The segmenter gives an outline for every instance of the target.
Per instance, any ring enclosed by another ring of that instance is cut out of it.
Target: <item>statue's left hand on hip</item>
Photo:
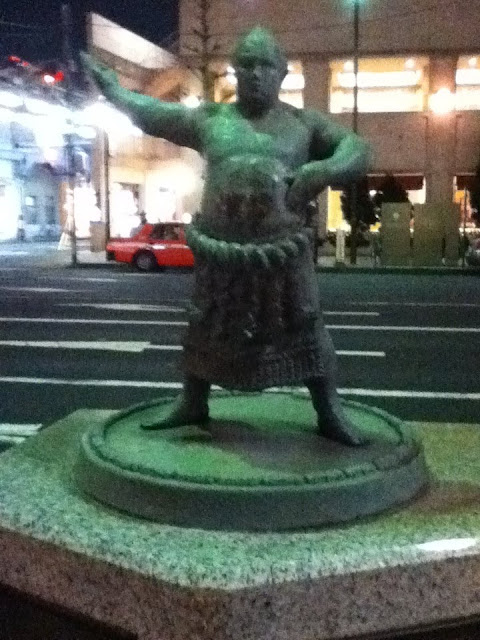
[[[290,179],[291,185],[288,190],[286,198],[287,206],[290,210],[298,214],[304,213],[309,202],[313,200],[327,185],[322,178],[322,173],[307,164],[299,168]]]

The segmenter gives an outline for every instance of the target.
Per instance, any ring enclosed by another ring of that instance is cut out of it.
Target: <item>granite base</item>
[[[112,415],[108,412],[84,410],[75,413],[26,442],[0,455],[0,583],[32,599],[144,640],[315,640],[394,635],[402,630],[437,625],[480,615],[480,429],[474,426],[418,424],[432,478],[429,491],[404,508],[346,526],[281,533],[244,533],[205,531],[163,525],[123,515],[80,495],[72,479],[72,468],[78,452],[79,439],[85,428]]]

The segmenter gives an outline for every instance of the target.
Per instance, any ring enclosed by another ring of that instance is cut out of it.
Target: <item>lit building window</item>
[[[282,84],[279,99],[298,108],[303,108],[303,91],[305,84],[301,62],[293,61],[288,62],[288,72]],[[216,83],[216,100],[219,102],[234,102],[236,99],[236,78],[234,68],[228,65],[223,72],[219,71]]]
[[[423,57],[396,58],[363,58],[359,60],[358,79],[358,112],[417,112],[425,109],[428,92],[428,76],[427,71],[428,59]],[[330,65],[331,78],[330,87],[330,113],[352,112],[354,104],[353,90],[355,83],[355,77],[352,60],[333,60]]]
[[[456,110],[480,110],[480,55],[478,56],[460,56],[457,63],[456,80]]]

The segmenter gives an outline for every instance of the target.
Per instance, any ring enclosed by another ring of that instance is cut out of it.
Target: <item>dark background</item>
[[[62,58],[61,0],[12,0],[9,2],[0,4],[0,56],[16,55],[31,62]],[[73,18],[74,45],[76,49],[85,47],[85,16],[90,11],[95,11],[153,42],[162,46],[168,46],[175,40],[178,20],[177,0],[71,0],[70,4]]]

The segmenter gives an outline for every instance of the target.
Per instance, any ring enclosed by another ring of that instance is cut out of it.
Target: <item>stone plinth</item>
[[[480,568],[480,428],[459,425],[418,425],[432,477],[429,491],[404,508],[346,526],[282,533],[239,533],[180,528],[137,519],[114,511],[80,495],[72,479],[73,464],[78,454],[79,438],[86,427],[105,421],[109,412],[78,411],[29,441],[0,455],[0,583],[80,616],[129,632],[140,640],[224,640],[316,640],[345,638],[429,625],[480,614],[479,584]]]
[[[126,513],[173,525],[219,530],[278,531],[337,524],[372,515],[410,500],[424,488],[428,479],[422,448],[409,425],[383,411],[353,401],[342,401],[345,412],[366,442],[362,447],[348,447],[319,435],[316,415],[308,394],[292,392],[237,393],[214,392],[209,401],[211,419],[204,426],[189,425],[173,429],[146,431],[140,425],[154,423],[170,412],[175,399],[169,397],[134,406],[85,431],[74,473],[78,485],[87,494]]]

